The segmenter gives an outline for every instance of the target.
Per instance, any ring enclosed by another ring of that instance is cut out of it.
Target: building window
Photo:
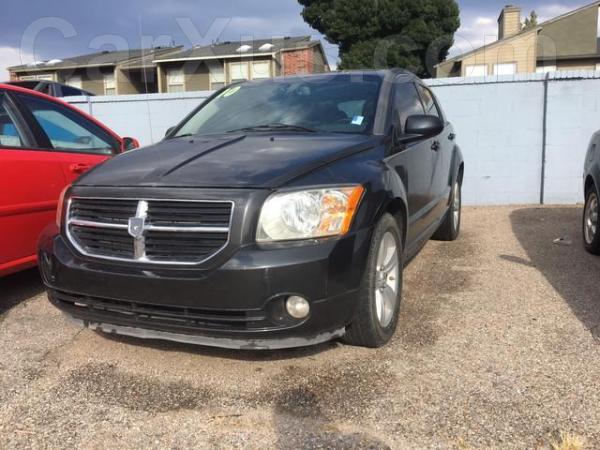
[[[537,67],[536,72],[537,73],[541,73],[543,74],[548,73],[555,72],[557,71],[557,67],[555,65],[552,65],[548,66],[543,66]]]
[[[167,82],[167,92],[172,93],[177,93],[185,91],[184,84],[184,76],[183,69],[179,68],[180,69],[168,69],[166,74]]]
[[[237,82],[244,81],[249,79],[249,74],[248,63],[244,62],[237,63],[230,63],[230,78],[232,83]]]
[[[223,66],[219,63],[209,64],[210,82],[210,90],[216,90],[220,89],[225,86],[225,74]]]
[[[81,76],[71,76],[66,79],[65,82],[67,85],[78,89],[82,89],[82,80]]]
[[[35,75],[21,76],[20,75],[19,80],[24,81],[38,80],[43,81],[54,81],[54,76],[51,74],[43,74],[41,75]]]
[[[271,65],[270,61],[254,61],[252,64],[252,79],[261,79],[270,78],[271,74],[270,67]]]
[[[116,86],[115,77],[114,73],[106,73],[103,78],[104,84],[104,91],[105,95],[116,95]]]
[[[516,63],[503,63],[501,64],[495,64],[494,67],[494,75],[512,75],[516,74],[517,70],[517,66]]]
[[[467,65],[465,69],[465,76],[468,77],[483,77],[488,75],[488,69],[487,65]]]

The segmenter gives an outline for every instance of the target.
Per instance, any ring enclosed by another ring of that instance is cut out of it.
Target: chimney
[[[507,5],[502,11],[498,20],[499,31],[498,29],[499,39],[507,38],[518,34],[521,30],[521,8],[511,5]]]

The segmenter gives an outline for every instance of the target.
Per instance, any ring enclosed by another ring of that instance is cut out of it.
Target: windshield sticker
[[[229,97],[233,95],[238,92],[241,88],[241,86],[235,86],[225,91],[222,95],[223,98]]]
[[[354,116],[352,121],[352,125],[358,125],[358,126],[362,125],[364,120],[364,116],[360,116],[356,115],[358,116]]]

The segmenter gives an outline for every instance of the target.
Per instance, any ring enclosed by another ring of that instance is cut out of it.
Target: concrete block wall
[[[437,86],[433,88],[450,120],[456,129],[457,141],[463,152],[465,160],[465,174],[463,195],[465,204],[508,204],[535,203],[540,201],[542,140],[543,118],[541,113],[544,92],[542,83],[519,83],[511,84],[489,83],[468,86],[462,85]]]
[[[590,137],[600,128],[600,72],[561,72],[547,75],[541,74],[478,78],[455,78],[428,80],[427,82],[440,99],[447,116],[456,128],[458,142],[464,152],[466,167],[463,193],[465,204],[480,205],[539,204],[542,190],[542,158],[544,147],[544,129],[546,140],[546,158],[544,186],[544,199],[546,204],[575,204],[583,201],[582,172],[585,155]],[[176,94],[157,94],[107,97],[73,97],[66,100],[93,115],[123,136],[136,137],[144,146],[160,141],[168,128],[174,125],[210,96],[211,92],[193,92]],[[544,128],[544,104],[547,105],[546,128]]]
[[[600,127],[600,72],[586,71],[555,72],[554,73],[476,78],[454,78],[430,80],[426,81],[440,98],[449,118],[457,128],[458,142],[470,167],[466,170],[464,192],[466,204],[523,204],[540,202],[542,186],[542,160],[545,133],[545,174],[543,185],[544,204],[572,204],[583,202],[583,165],[590,138]],[[546,104],[546,129],[544,130],[544,104]],[[547,82],[547,97],[543,94]]]
[[[545,186],[547,203],[571,203],[575,201],[583,202],[583,164],[591,136],[600,129],[600,79],[565,80],[558,82],[549,83],[548,100],[548,118],[546,172]]]
[[[119,96],[71,97],[66,100],[73,105],[92,115],[122,136],[135,137],[144,146],[152,144],[161,140],[169,128],[179,123],[182,119],[211,95],[211,91],[202,91],[171,94],[152,94]]]

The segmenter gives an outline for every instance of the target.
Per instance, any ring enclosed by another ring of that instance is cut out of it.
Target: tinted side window
[[[80,96],[84,95],[81,90],[68,86],[62,86],[62,94],[64,97],[73,96]]]
[[[441,115],[437,107],[436,102],[430,90],[420,85],[418,87],[425,108],[426,114],[436,116],[441,118]]]
[[[115,139],[99,127],[73,111],[58,104],[30,96],[20,95],[20,100],[29,110],[49,139],[54,149],[64,151],[101,154],[112,154],[117,152],[118,144]]]
[[[48,83],[41,82],[36,86],[35,90],[44,94],[52,96],[51,85]]]
[[[24,147],[24,141],[21,134],[17,128],[16,121],[11,117],[11,113],[5,102],[5,96],[0,92],[0,147]]]
[[[415,85],[412,83],[400,83],[395,85],[395,97],[394,104],[395,108],[394,117],[398,121],[403,130],[405,128],[407,118],[414,115],[422,115],[425,113]]]

